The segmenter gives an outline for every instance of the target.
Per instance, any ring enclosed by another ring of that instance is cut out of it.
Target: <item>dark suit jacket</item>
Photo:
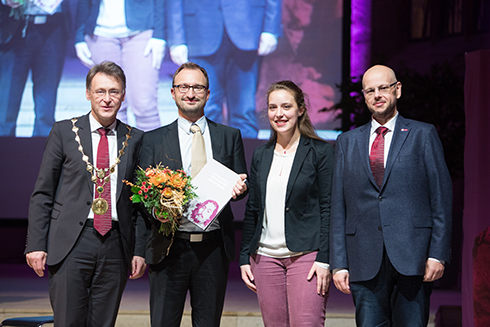
[[[350,281],[365,281],[374,278],[380,269],[384,246],[394,268],[403,275],[424,275],[425,261],[430,257],[445,261],[450,261],[452,184],[445,162],[441,143],[434,126],[413,120],[405,119],[399,115],[396,124],[387,160],[383,184],[379,190],[373,178],[369,162],[369,138],[371,123],[340,135],[336,143],[335,168],[332,193],[331,246],[331,268],[348,268],[350,275]]]
[[[156,167],[160,162],[163,166],[168,166],[171,170],[181,169],[183,168],[178,135],[178,125],[176,120],[168,125],[146,133],[143,141],[140,167],[144,169],[150,166]],[[229,168],[239,174],[247,173],[242,140],[239,130],[213,122],[207,119],[213,151],[213,158]],[[142,213],[152,222],[148,236],[146,254],[146,262],[150,264],[158,264],[165,258],[170,239],[158,232],[160,224],[157,220],[151,217],[146,213]],[[233,214],[229,203],[218,216],[226,254],[230,261],[234,260],[235,254],[235,243],[233,223]],[[238,199],[242,198],[247,194],[242,194]]]
[[[55,265],[62,261],[73,247],[81,232],[90,210],[93,199],[94,184],[78,149],[78,144],[75,139],[71,120],[64,120],[54,124],[47,141],[39,173],[29,205],[29,219],[27,243],[25,252],[40,251],[47,251],[47,265]],[[132,181],[142,142],[143,132],[133,128],[125,152],[121,157],[121,162],[117,165],[118,177],[116,194],[117,204],[117,211],[124,250],[129,264],[133,255],[134,241],[134,221],[132,213],[131,192],[130,187],[122,183],[123,179]],[[91,132],[88,115],[81,116],[76,124],[79,129],[79,135],[85,153],[93,164]],[[118,151],[122,148],[122,144],[128,131],[125,124],[118,121],[116,126]],[[136,248],[135,255],[144,256],[144,245]]]
[[[316,261],[329,263],[329,233],[331,186],[334,158],[334,151],[332,145],[323,141],[306,138],[302,136],[298,146],[289,177],[286,193],[286,202],[284,206],[286,243],[289,250],[297,252],[308,251],[318,251]],[[256,253],[262,230],[267,189],[267,181],[273,157],[275,142],[270,142],[259,147],[254,151],[249,180],[250,189],[243,226],[242,243],[240,255],[240,265],[249,264],[249,257]]]
[[[167,2],[168,40],[170,46],[184,44],[188,45],[189,51],[189,56],[208,56],[214,54],[220,47],[223,35],[226,31],[234,45],[240,50],[249,51],[258,49],[261,32],[268,32],[277,36],[281,35],[281,0],[170,0]]]
[[[126,23],[128,28],[133,31],[143,31],[153,29],[153,38],[165,39],[165,18],[164,9],[166,0],[125,0],[125,7]],[[84,42],[84,35],[92,35],[95,29],[100,7],[101,0],[78,0],[76,23],[76,29],[75,42]]]

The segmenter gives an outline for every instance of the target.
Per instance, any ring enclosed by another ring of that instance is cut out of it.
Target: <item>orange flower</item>
[[[145,172],[145,175],[148,177],[150,177],[155,175],[155,173],[154,169],[147,168]]]
[[[177,173],[170,178],[170,184],[174,187],[180,189],[184,188],[187,180],[182,178],[181,174]]]
[[[165,184],[168,180],[168,175],[162,172],[158,172],[158,173],[150,177],[149,180],[150,183],[155,186],[159,186],[161,184]]]
[[[165,187],[162,192],[162,194],[165,198],[169,198],[172,197],[173,193],[172,189],[169,187]]]

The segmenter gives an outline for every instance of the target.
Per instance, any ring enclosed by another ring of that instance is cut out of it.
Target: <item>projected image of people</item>
[[[244,138],[257,138],[258,132],[258,125],[255,110],[255,95],[258,83],[260,56],[265,56],[271,53],[276,49],[278,38],[281,32],[281,0],[261,0],[257,1],[239,0],[207,0],[201,1],[191,0],[169,1],[167,14],[168,20],[168,37],[171,59],[179,65],[190,60],[205,68],[209,76],[211,95],[206,107],[206,116],[213,121],[225,124],[240,129]]]
[[[38,2],[23,0],[2,0],[0,4],[0,136],[16,136],[16,125],[21,105],[22,98],[28,77],[30,71],[33,85],[34,111],[35,116],[32,136],[47,136],[55,121],[55,111],[58,89],[65,59],[65,49],[70,27],[68,1],[46,1]]]
[[[90,67],[103,61],[110,60],[120,65],[124,70],[128,78],[127,93],[127,104],[124,104],[118,114],[118,118],[127,123],[127,105],[131,110],[135,117],[137,127],[145,131],[151,130],[161,126],[159,116],[157,98],[159,72],[165,49],[166,42],[164,38],[164,12],[165,0],[130,0],[124,1],[96,0],[92,1],[80,0],[78,4],[76,29],[76,52],[79,59],[85,66]]]

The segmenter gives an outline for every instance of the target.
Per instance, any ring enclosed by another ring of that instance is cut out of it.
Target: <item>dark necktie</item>
[[[101,186],[103,191],[101,192],[96,191],[97,196],[102,198],[107,201],[108,205],[108,209],[104,214],[100,215],[94,214],[94,228],[103,236],[111,229],[112,223],[111,196],[111,189],[110,176],[106,182],[105,177],[109,176],[109,171],[107,170],[104,178],[97,178],[97,183],[96,188],[101,189]],[[96,167],[100,169],[109,168],[110,163],[109,158],[109,152],[107,134],[110,130],[103,128],[99,128],[98,131],[101,137],[99,142],[97,154],[97,165]]]
[[[204,166],[206,163],[206,156],[204,140],[200,129],[197,124],[192,124],[190,128],[191,132],[195,135],[193,135],[191,150],[191,174],[194,178]]]
[[[383,181],[385,168],[384,165],[384,145],[385,141],[384,138],[387,132],[388,132],[388,128],[381,126],[376,129],[377,135],[372,145],[370,155],[370,164],[373,176],[375,181],[380,189]]]

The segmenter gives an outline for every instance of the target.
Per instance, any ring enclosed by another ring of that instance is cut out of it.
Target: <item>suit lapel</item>
[[[369,143],[371,127],[371,123],[369,123],[364,125],[359,128],[358,143],[358,149],[360,156],[361,160],[361,164],[372,184],[376,187],[378,187],[374,179],[370,165],[369,148]]]
[[[303,164],[307,156],[307,155],[311,148],[310,140],[305,138],[301,136],[296,152],[291,170],[289,175],[285,200],[287,204],[287,202],[291,193],[294,184],[297,178]]]
[[[122,191],[122,180],[125,178],[126,174],[125,174],[130,156],[129,155],[129,144],[131,144],[130,138],[128,141],[128,145],[125,149],[125,154],[122,155],[120,159],[120,163],[116,165],[118,174],[117,183],[116,198],[117,202]],[[122,151],[123,143],[126,139],[126,134],[128,133],[128,129],[126,125],[118,120],[116,124],[117,140],[117,150],[118,150],[116,155],[119,156],[119,151]]]
[[[167,166],[171,167],[175,164],[176,169],[182,169],[183,167],[178,134],[178,125],[177,120],[168,126],[167,132],[163,135],[163,139],[161,141],[162,148],[161,150],[164,155],[163,162],[168,162]]]
[[[385,171],[384,175],[383,184],[384,185],[392,170],[394,163],[400,152],[402,147],[410,132],[409,121],[400,116],[398,116],[396,124],[393,132],[393,136],[390,147],[387,160]]]
[[[222,143],[221,138],[224,134],[219,132],[219,126],[211,120],[207,119],[208,129],[210,133],[211,145],[212,146],[213,158],[218,161],[221,162],[221,158],[220,153],[221,155],[221,149],[223,142]]]
[[[275,141],[267,144],[266,148],[264,151],[261,160],[259,168],[258,176],[260,183],[262,201],[261,202],[263,207],[262,210],[266,209],[265,208],[265,198],[267,186],[267,181],[273,158],[275,145]]]
[[[81,144],[83,148],[84,154],[89,157],[89,162],[94,166],[94,161],[93,154],[91,134],[89,119],[89,114],[80,117],[75,125],[79,128],[78,134],[79,134]],[[90,190],[90,192],[93,196],[94,184],[91,179],[91,175],[87,170],[86,178],[87,184]],[[73,138],[75,138],[75,134],[73,132]],[[80,160],[82,160],[82,157],[80,153]],[[83,165],[86,165],[85,162],[82,161]]]

